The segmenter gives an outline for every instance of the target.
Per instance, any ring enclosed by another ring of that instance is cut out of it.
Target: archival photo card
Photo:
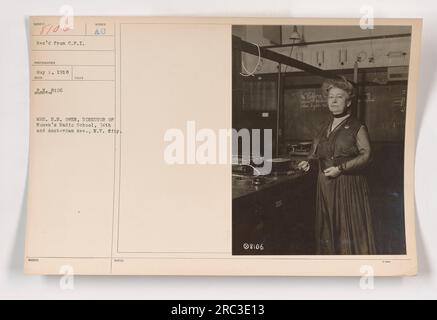
[[[143,275],[250,276],[363,276],[400,276],[417,274],[414,217],[414,174],[415,116],[422,21],[418,19],[366,19],[171,17],[76,17],[29,16],[29,158],[26,241],[24,269],[27,274]]]

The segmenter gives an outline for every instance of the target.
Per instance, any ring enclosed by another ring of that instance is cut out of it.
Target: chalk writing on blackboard
[[[320,91],[320,89],[312,89],[314,90],[309,90],[301,91],[300,96],[300,107],[303,108],[307,109],[308,108],[313,109],[324,108],[326,105],[326,99]]]

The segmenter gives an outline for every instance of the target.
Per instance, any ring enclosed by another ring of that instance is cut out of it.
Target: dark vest
[[[356,145],[356,135],[362,125],[360,121],[353,117],[349,116],[330,133],[329,132],[332,122],[322,127],[323,128],[318,135],[316,142],[316,154],[320,161],[320,168],[323,170],[331,166],[337,166],[359,155],[359,151]]]

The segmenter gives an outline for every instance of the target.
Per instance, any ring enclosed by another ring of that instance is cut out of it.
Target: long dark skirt
[[[316,213],[316,242],[317,254],[328,255],[363,255],[376,254],[371,219],[371,213],[368,199],[369,195],[367,181],[364,175],[341,175],[336,178],[327,178],[321,171],[318,177]]]

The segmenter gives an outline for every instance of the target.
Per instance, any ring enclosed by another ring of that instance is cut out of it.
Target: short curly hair
[[[352,83],[347,80],[344,76],[338,76],[341,78],[335,79],[328,79],[323,82],[322,87],[322,91],[325,96],[327,96],[332,88],[338,88],[344,90],[348,95],[348,99],[351,100],[355,95],[355,89]]]

